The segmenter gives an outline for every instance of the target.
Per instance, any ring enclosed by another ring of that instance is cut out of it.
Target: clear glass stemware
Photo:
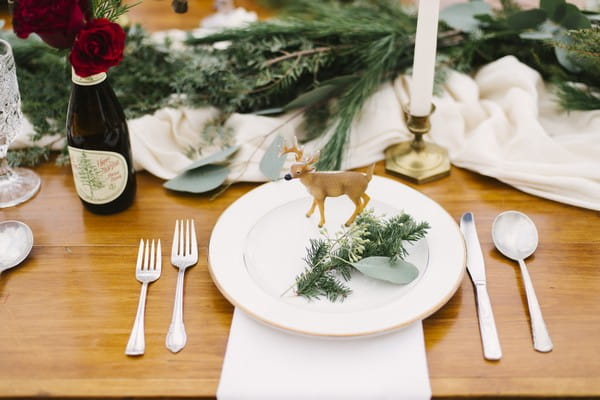
[[[11,168],[8,164],[6,157],[9,145],[15,138],[21,125],[22,120],[20,96],[17,80],[15,63],[10,44],[4,40],[0,40],[0,208],[10,207],[28,200],[40,189],[40,177],[29,169],[19,168]]]

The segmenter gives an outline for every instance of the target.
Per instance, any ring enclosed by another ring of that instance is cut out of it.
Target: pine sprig
[[[304,259],[308,266],[296,279],[296,293],[310,300],[317,299],[321,296],[326,296],[329,300],[333,302],[346,297],[351,293],[350,289],[335,277],[335,268],[327,264],[331,249],[330,243],[325,240],[321,240],[311,239],[306,258]]]
[[[563,109],[572,111],[575,110],[595,110],[600,109],[600,93],[595,93],[588,87],[575,86],[569,83],[560,83],[557,88],[557,93],[560,105]]]
[[[34,146],[26,149],[11,150],[7,155],[7,158],[10,165],[18,166],[34,166],[40,163],[40,162],[48,160],[48,158],[51,150],[47,147]]]
[[[305,259],[307,266],[303,272],[296,277],[294,287],[295,294],[311,300],[325,297],[331,301],[342,301],[353,291],[344,283],[351,279],[351,274],[355,269],[352,264],[364,258],[375,256],[385,256],[393,260],[405,258],[408,254],[404,244],[414,242],[423,238],[429,229],[429,224],[425,222],[417,223],[410,215],[403,213],[387,219],[375,215],[373,210],[369,209],[360,214],[352,225],[344,231],[338,233],[332,238],[328,236],[327,231],[323,231],[324,239],[311,239]]]
[[[109,20],[114,22],[120,17],[125,14],[133,7],[142,2],[141,0],[131,5],[123,4],[121,0],[91,0],[90,3],[92,14],[95,18],[105,18]]]

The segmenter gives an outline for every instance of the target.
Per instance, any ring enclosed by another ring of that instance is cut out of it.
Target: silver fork
[[[174,307],[172,319],[166,339],[166,347],[171,351],[175,353],[179,351],[185,346],[187,339],[186,333],[183,321],[183,287],[185,271],[187,268],[196,264],[198,260],[198,256],[197,243],[195,229],[193,220],[186,220],[184,225],[184,221],[177,220],[175,226],[171,257],[171,263],[179,269],[177,283]]]
[[[136,279],[142,283],[139,301],[135,320],[125,352],[126,355],[143,355],[145,350],[144,325],[144,318],[146,298],[148,284],[155,281],[160,278],[162,263],[161,258],[161,243],[159,238],[156,248],[154,240],[152,240],[151,248],[149,252],[149,240],[144,244],[143,238],[140,242],[136,267]]]

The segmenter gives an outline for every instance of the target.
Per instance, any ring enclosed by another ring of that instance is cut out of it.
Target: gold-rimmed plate
[[[296,276],[307,267],[303,260],[310,238],[319,238],[318,209],[310,219],[304,216],[313,201],[299,180],[271,182],[258,187],[236,200],[219,218],[211,235],[208,260],[211,276],[222,294],[234,305],[253,317],[272,326],[303,334],[336,337],[362,336],[382,333],[402,327],[414,321],[423,319],[435,312],[452,297],[462,280],[465,269],[465,254],[464,243],[457,224],[445,210],[430,198],[407,186],[390,179],[374,176],[366,192],[372,197],[369,206],[379,215],[391,216],[406,211],[418,221],[427,221],[431,226],[426,238],[410,246],[408,260],[419,268],[419,278],[407,285],[397,285],[372,279],[356,272],[348,284],[354,292],[343,302],[332,303],[325,299],[309,301],[304,298],[293,295],[293,285]],[[345,197],[326,199],[326,229],[331,233],[337,232],[353,210],[353,204]]]

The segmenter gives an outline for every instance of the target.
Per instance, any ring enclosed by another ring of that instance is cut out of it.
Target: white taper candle
[[[416,116],[425,116],[430,114],[432,101],[436,53],[438,24],[440,0],[419,0],[418,15],[415,43],[413,69],[411,88],[410,114]]]

